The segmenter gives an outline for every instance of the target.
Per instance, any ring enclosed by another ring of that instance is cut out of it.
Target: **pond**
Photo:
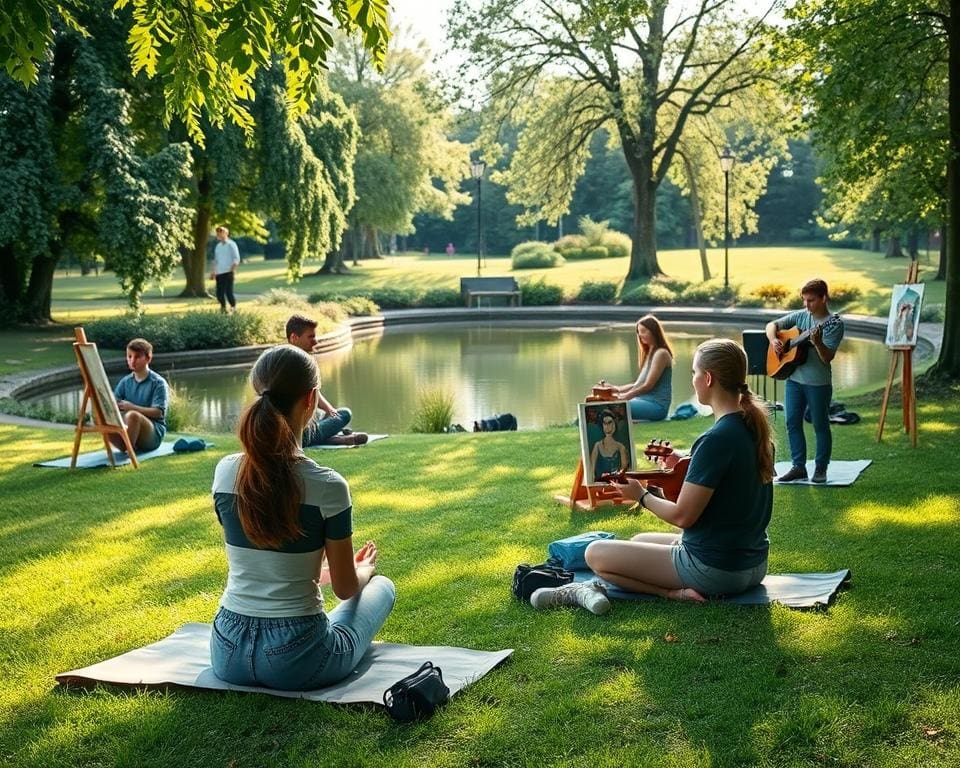
[[[637,370],[637,352],[633,324],[585,325],[581,327],[510,326],[473,324],[390,328],[381,336],[358,341],[352,348],[318,357],[324,395],[334,404],[352,408],[355,428],[371,432],[408,432],[419,389],[437,386],[455,394],[455,421],[471,431],[474,420],[505,412],[514,413],[522,430],[571,423],[576,416],[576,406],[600,377],[619,384],[634,380]],[[180,390],[186,392],[200,404],[200,430],[212,432],[232,431],[244,403],[251,397],[246,380],[250,365],[223,368],[161,371]],[[885,384],[890,354],[882,343],[846,337],[833,363],[835,398],[847,391]],[[693,352],[700,342],[715,335],[741,340],[741,328],[667,322],[666,327],[676,354],[672,408],[693,398],[690,374]],[[58,409],[75,413],[80,403],[80,391],[72,390],[33,398]],[[783,383],[778,383],[778,398],[783,399]],[[768,394],[773,397],[772,381],[767,380]]]

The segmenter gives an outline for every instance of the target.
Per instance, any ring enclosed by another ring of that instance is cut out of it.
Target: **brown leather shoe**
[[[793,466],[788,472],[777,478],[777,482],[791,482],[799,480],[806,480],[808,477],[807,472],[805,467],[797,466]]]
[[[824,469],[817,468],[811,478],[811,482],[818,484],[823,484],[827,482],[827,471],[824,467]]]

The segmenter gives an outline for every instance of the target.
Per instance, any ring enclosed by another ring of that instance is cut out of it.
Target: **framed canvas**
[[[579,403],[578,408],[582,459],[584,468],[584,484],[590,486],[605,485],[598,479],[603,473],[636,468],[636,454],[632,431],[632,422],[629,416],[628,404],[624,401],[599,401],[601,402]]]
[[[920,316],[924,287],[924,283],[894,284],[893,289],[886,336],[886,345],[892,347],[914,347],[917,342],[917,332],[920,320]]]
[[[124,428],[124,422],[95,344],[88,343],[77,345],[88,379],[92,387],[94,397],[102,415],[106,425]]]

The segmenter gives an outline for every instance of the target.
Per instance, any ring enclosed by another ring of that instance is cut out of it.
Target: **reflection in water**
[[[439,386],[455,394],[455,420],[471,430],[473,421],[500,412],[513,412],[522,428],[537,428],[573,421],[577,405],[600,377],[619,384],[634,380],[637,370],[637,349],[632,325],[565,328],[477,326],[388,330],[382,337],[361,341],[352,348],[318,358],[324,395],[335,405],[353,408],[355,428],[372,432],[402,432],[408,430],[419,389]],[[209,431],[231,431],[244,404],[251,396],[246,379],[249,366],[202,371],[166,371],[167,378],[200,402],[200,428]],[[884,382],[890,355],[882,344],[847,337],[833,362],[835,397],[852,388]],[[721,336],[741,340],[740,328],[682,324],[666,324],[677,357],[675,362],[673,407],[694,397],[689,374],[695,347],[708,337]],[[60,410],[77,412],[81,393],[72,391],[36,399]]]

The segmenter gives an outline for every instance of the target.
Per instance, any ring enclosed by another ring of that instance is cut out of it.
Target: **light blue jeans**
[[[322,418],[313,418],[305,429],[302,438],[302,446],[306,447],[324,444],[332,437],[340,432],[350,421],[353,415],[349,408],[339,408],[336,416],[326,415]]]
[[[376,574],[356,596],[341,603],[329,614],[282,618],[261,618],[242,615],[221,607],[214,620],[210,643],[212,669],[218,678],[237,685],[261,686],[283,690],[310,690],[333,684],[345,678],[357,665],[394,606],[395,588],[392,580]]]
[[[628,401],[630,416],[633,421],[658,421],[665,420],[668,415],[669,408],[648,398],[642,396],[638,396]]]
[[[788,380],[785,387],[785,407],[786,421],[792,464],[796,467],[805,467],[807,449],[804,431],[804,412],[808,405],[816,440],[815,469],[826,470],[831,458],[832,450],[832,436],[829,419],[829,408],[832,397],[833,385],[807,385]]]

